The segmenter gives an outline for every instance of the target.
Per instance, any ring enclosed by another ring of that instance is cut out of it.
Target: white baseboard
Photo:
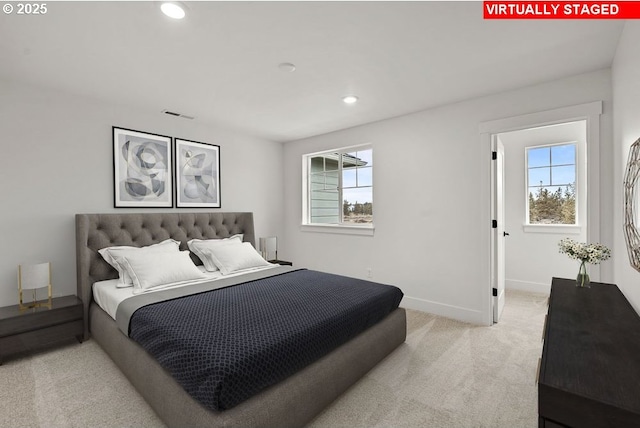
[[[545,294],[550,293],[551,284],[551,280],[547,283],[539,283],[526,281],[507,279],[505,281],[505,288],[507,289],[538,293]]]
[[[429,313],[474,324],[484,325],[482,313],[481,311],[473,310],[466,308],[454,306],[412,297],[404,296],[400,304],[402,307]]]

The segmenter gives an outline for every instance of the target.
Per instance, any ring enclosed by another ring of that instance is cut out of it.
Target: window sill
[[[523,224],[523,231],[526,233],[535,233],[558,234],[571,234],[576,235],[581,233],[582,229],[581,225],[555,225],[537,224],[533,225],[529,224]]]
[[[337,225],[301,224],[301,232],[327,233],[352,235],[369,236],[373,236],[375,229],[373,225],[354,226],[344,225]]]

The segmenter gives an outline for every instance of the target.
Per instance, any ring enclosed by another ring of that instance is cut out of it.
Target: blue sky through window
[[[566,145],[552,146],[551,149],[551,165],[575,164],[575,158],[576,154],[575,151],[576,147],[575,144],[570,144]]]
[[[528,169],[528,187],[551,186],[566,186],[575,182],[576,168],[575,170],[576,148],[576,144],[565,144],[555,146],[539,147],[527,149]]]
[[[528,149],[528,166],[529,168],[545,166],[550,166],[550,147],[543,147],[539,148]]]
[[[372,149],[365,150],[347,153],[347,156],[358,160],[357,165],[349,161],[345,161],[345,166],[342,173],[343,199],[353,203],[357,202],[359,203],[372,202],[372,190],[371,186],[373,185],[372,170],[373,161],[372,156]]]

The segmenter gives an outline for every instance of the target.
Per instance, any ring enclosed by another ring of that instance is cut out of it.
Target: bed
[[[165,423],[169,426],[253,426],[296,427],[305,425],[385,357],[404,342],[406,335],[406,317],[404,309],[398,307],[372,326],[332,351],[276,384],[228,409],[219,411],[206,407],[196,400],[142,347],[124,334],[113,318],[94,301],[92,287],[95,282],[118,278],[118,273],[104,261],[98,252],[102,248],[121,245],[141,247],[157,243],[170,238],[180,242],[180,250],[186,250],[189,239],[216,239],[241,234],[243,241],[255,245],[253,213],[207,213],[76,214],[77,292],[84,304],[85,320],[84,339],[92,337],[105,351]],[[202,264],[197,257],[192,256],[194,263]]]

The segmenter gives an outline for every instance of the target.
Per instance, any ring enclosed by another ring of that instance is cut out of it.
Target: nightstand
[[[20,310],[18,305],[9,306],[0,308],[0,365],[5,356],[42,347],[49,344],[67,339],[75,338],[82,343],[84,325],[82,300],[75,296],[65,296],[52,299],[52,305],[51,309],[44,307]]]
[[[277,264],[287,266],[292,266],[293,264],[292,262],[288,261],[273,259],[275,260],[268,260],[269,263]]]

